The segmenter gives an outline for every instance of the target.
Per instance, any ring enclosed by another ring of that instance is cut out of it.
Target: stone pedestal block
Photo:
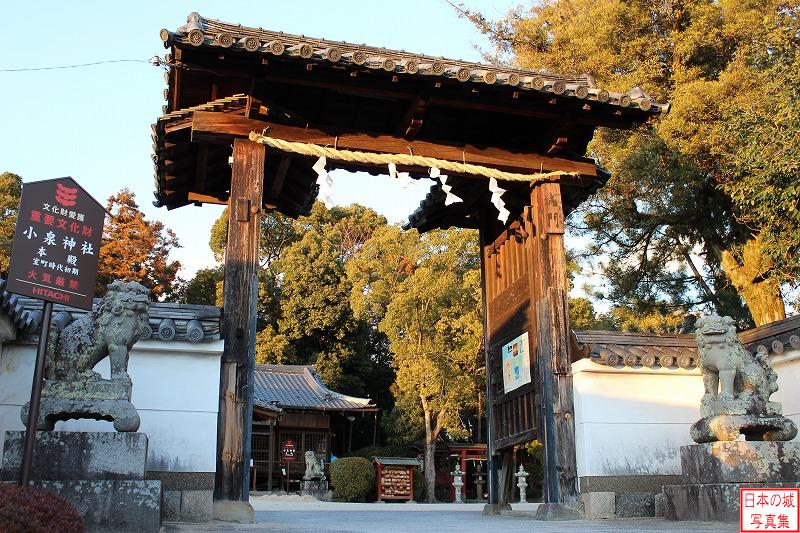
[[[582,506],[581,502],[572,502],[568,503],[542,503],[537,506],[534,518],[538,520],[556,521],[579,520],[584,518]]]
[[[683,478],[683,482],[687,484],[752,483],[767,483],[800,480],[800,443],[794,442],[764,441],[728,441],[684,446],[680,449]]]
[[[224,522],[235,522],[245,524],[250,524],[254,523],[254,512],[252,507],[249,502],[239,501],[215,500],[213,503],[213,519]]]
[[[56,494],[71,503],[82,517],[88,531],[159,531],[162,511],[162,481],[144,479],[148,440],[146,435],[141,433],[115,433],[47,432],[37,433],[31,476],[33,484]],[[16,480],[19,475],[25,432],[6,432],[2,473],[3,479]]]
[[[138,532],[143,531],[156,532],[160,530],[161,516],[161,481],[132,480],[128,481],[116,480],[107,481],[91,480],[82,481],[33,481],[34,486],[53,492],[73,505],[84,520],[87,530]]]
[[[599,519],[611,519],[615,517],[616,511],[616,494],[613,492],[589,492],[581,495],[585,516],[589,520]]]
[[[664,518],[673,520],[716,521],[734,523],[739,522],[740,510],[740,489],[744,487],[770,488],[791,487],[800,487],[800,443],[775,441],[725,441],[685,446],[681,447],[682,485],[664,485]]]
[[[311,496],[321,501],[332,501],[333,495],[332,491],[328,489],[328,482],[325,480],[305,480],[303,483],[303,488],[301,492],[301,496]]]
[[[113,421],[114,427],[118,432],[136,432],[140,424],[140,418],[135,408],[130,402],[132,383],[128,380],[106,380],[98,379],[85,381],[66,381],[46,380],[42,393],[37,429],[41,431],[53,431],[56,422],[82,418]],[[19,414],[23,424],[27,425],[30,404],[26,403]]]
[[[147,435],[142,433],[82,432],[37,432],[31,476],[33,480],[85,480],[144,479],[148,444]],[[0,475],[3,480],[18,480],[23,451],[25,431],[6,432],[3,454],[2,471]]]
[[[211,491],[197,490],[186,490],[181,493],[180,520],[188,522],[207,522],[213,520],[213,495]]]
[[[770,483],[734,483],[670,485],[664,487],[664,518],[669,520],[692,521],[714,521],[732,523],[738,523],[740,516],[740,487],[761,487],[765,488],[800,487],[800,482],[789,482],[777,483]]]
[[[655,516],[655,510],[654,493],[648,492],[625,492],[617,495],[616,502],[616,516],[622,518],[647,517],[651,517]]]

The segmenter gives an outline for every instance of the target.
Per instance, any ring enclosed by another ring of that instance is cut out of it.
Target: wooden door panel
[[[487,373],[491,390],[493,417],[493,440],[498,450],[531,440],[537,436],[537,419],[534,401],[537,389],[534,372],[537,339],[533,322],[532,295],[532,281],[534,277],[530,271],[533,244],[530,217],[527,209],[520,218],[510,223],[492,243],[484,246],[484,277],[487,301],[486,313],[488,369]],[[504,389],[501,348],[525,332],[528,332],[528,349],[532,381],[506,393]]]

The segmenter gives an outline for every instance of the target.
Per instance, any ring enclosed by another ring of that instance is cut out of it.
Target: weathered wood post
[[[241,514],[250,508],[224,504],[224,502],[248,502],[249,454],[250,401],[252,394],[253,373],[251,360],[254,356],[255,332],[255,301],[258,292],[253,290],[253,284],[257,282],[260,228],[260,217],[264,182],[265,146],[243,139],[235,139],[233,145],[232,170],[224,276],[224,314],[222,328],[224,343],[220,376],[220,396],[217,443],[217,463],[214,494],[215,502],[215,518],[226,520],[249,519]]]
[[[531,193],[531,214],[536,232],[536,243],[533,247],[536,285],[533,292],[537,299],[535,309],[538,334],[537,375],[540,381],[542,401],[540,405],[544,451],[544,499],[546,503],[562,503],[578,500],[574,429],[574,413],[570,367],[566,256],[564,244],[564,217],[559,183],[541,183],[533,186]]]

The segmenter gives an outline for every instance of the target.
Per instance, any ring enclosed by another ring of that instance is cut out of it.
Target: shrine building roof
[[[253,401],[256,406],[269,410],[284,409],[296,409],[316,411],[374,411],[378,409],[370,399],[354,397],[339,393],[327,388],[316,373],[313,365],[291,365],[255,364]]]

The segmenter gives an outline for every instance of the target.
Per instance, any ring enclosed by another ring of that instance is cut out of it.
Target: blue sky
[[[221,212],[220,206],[186,207],[171,211],[152,207],[153,175],[151,156],[150,126],[161,112],[164,84],[163,71],[146,63],[128,62],[73,69],[26,72],[0,72],[0,93],[4,97],[0,133],[0,170],[18,173],[25,182],[71,175],[101,202],[123,187],[131,188],[148,219],[159,219],[176,231],[183,247],[174,254],[184,266],[183,277],[190,277],[195,270],[214,263],[207,244],[210,226]],[[164,1],[144,0],[132,3],[89,1],[12,2],[3,7],[4,27],[0,69],[60,66],[106,60],[145,59],[166,53],[157,34],[162,27],[173,30],[185,22],[187,13],[195,11],[206,17],[274,30],[470,60],[481,60],[475,45],[488,46],[486,41],[467,20],[459,19],[444,0],[365,1],[361,0],[283,2],[269,1]],[[335,172],[333,199],[342,206],[357,202],[381,212],[393,223],[410,214],[428,189],[420,184],[405,190],[383,177]],[[497,19],[520,2],[512,0],[467,0],[467,5]]]

